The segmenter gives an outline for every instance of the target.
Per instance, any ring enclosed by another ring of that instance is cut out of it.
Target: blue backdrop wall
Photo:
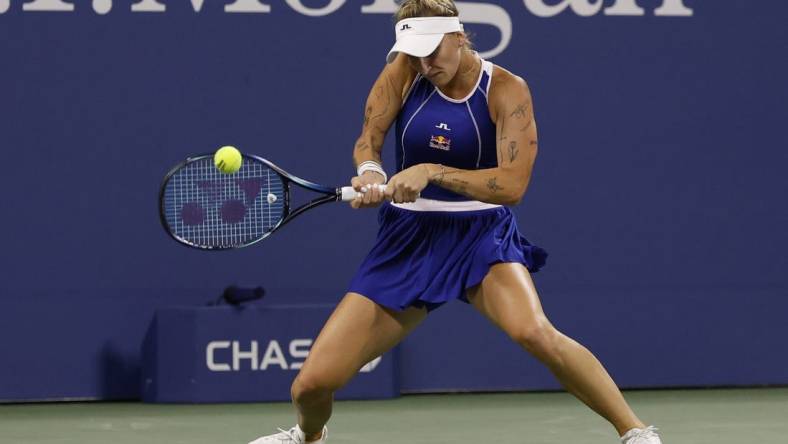
[[[227,284],[265,285],[272,303],[336,303],[376,233],[375,213],[331,205],[296,221],[258,247],[215,255],[194,251],[172,243],[159,226],[156,201],[159,182],[168,168],[190,154],[209,152],[226,143],[271,159],[281,166],[319,183],[345,184],[352,174],[351,151],[361,125],[363,103],[393,39],[391,0],[241,0],[35,1],[0,0],[0,112],[2,261],[0,287],[0,399],[90,398],[109,399],[139,397],[139,346],[156,308],[181,304],[198,305],[215,298]],[[786,249],[788,245],[788,159],[785,132],[788,67],[788,3],[783,1],[613,0],[505,0],[459,4],[480,53],[527,79],[533,94],[541,144],[532,184],[517,212],[522,232],[549,251],[548,266],[535,276],[547,313],[559,327],[595,350],[625,387],[788,383]],[[467,307],[457,302],[440,310],[403,345],[402,390],[555,388],[547,373]],[[451,358],[467,364],[440,380],[431,379],[429,370]]]

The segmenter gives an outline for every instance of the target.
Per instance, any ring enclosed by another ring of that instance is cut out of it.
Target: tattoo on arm
[[[366,142],[362,140],[358,141],[355,147],[355,149],[362,152],[371,149],[371,146]]]
[[[457,193],[463,194],[467,195],[467,191],[471,184],[468,180],[465,180],[454,175],[466,172],[462,170],[451,170],[447,171],[445,167],[441,165],[441,171],[435,174],[431,177],[431,181],[436,185],[441,186]],[[492,178],[488,179],[486,185],[488,189],[495,193],[505,189],[497,183],[497,177]]]
[[[527,131],[532,125],[533,123],[533,119],[531,119],[528,124],[521,128],[520,131],[523,132]]]
[[[458,170],[448,171],[444,165],[440,165],[441,171],[431,176],[430,180],[435,181],[435,185],[441,186],[445,183],[446,176],[450,176],[463,173],[463,170]],[[463,182],[467,184],[468,183],[460,180],[461,179],[452,178],[452,182]]]
[[[443,183],[445,175],[445,167],[442,165],[440,165],[440,172],[436,173],[433,177],[433,181],[434,179],[436,181],[436,185],[441,186],[443,185]]]
[[[467,187],[469,184],[469,182],[458,178],[452,178],[451,181],[452,182],[454,191],[459,193],[464,194],[467,192]]]
[[[390,103],[390,97],[386,96],[383,86],[376,87],[375,93],[379,100],[383,100],[385,95],[385,102],[382,107],[383,109],[378,113],[373,116],[370,116],[369,121],[373,121],[383,116],[387,113]],[[370,113],[371,115],[371,108]]]
[[[391,91],[389,91],[382,84],[374,88],[373,93],[379,106],[382,107],[380,111],[373,115],[373,105],[368,105],[365,111],[364,126],[366,127],[371,123],[380,118],[385,116],[389,111],[392,101],[392,94],[396,94],[394,83],[390,76],[386,76],[386,83]],[[378,127],[378,130],[383,131],[383,129]]]
[[[515,161],[514,160],[516,159],[519,152],[519,148],[517,148],[517,143],[516,141],[512,141],[509,145],[509,153],[508,151],[510,163]]]
[[[368,126],[371,116],[372,110],[372,106],[367,106],[364,117],[364,127]]]
[[[507,120],[503,119],[500,130],[500,135],[497,146],[497,161],[499,165],[503,162],[504,156],[502,145],[507,138],[505,134],[505,126]]]
[[[526,117],[528,113],[527,112],[530,105],[527,101],[517,106],[514,111],[510,114],[510,117],[522,118]]]
[[[498,191],[503,190],[503,188],[498,185],[497,182],[497,177],[492,177],[494,178],[489,179],[487,183],[487,187],[494,193]]]

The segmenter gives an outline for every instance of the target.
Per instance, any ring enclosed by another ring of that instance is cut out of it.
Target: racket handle
[[[364,193],[359,193],[355,191],[353,187],[346,186],[341,188],[342,201],[346,202],[354,200],[358,194],[362,194]],[[381,191],[381,192],[385,192],[386,188],[385,184],[379,186]]]

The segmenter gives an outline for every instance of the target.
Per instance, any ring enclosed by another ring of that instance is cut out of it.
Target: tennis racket
[[[165,231],[175,240],[190,247],[206,250],[223,250],[241,248],[257,243],[305,211],[326,203],[353,200],[358,193],[351,187],[329,187],[313,183],[290,174],[267,160],[257,156],[244,154],[242,167],[234,174],[223,174],[214,166],[212,153],[186,159],[167,173],[160,188],[159,200],[160,218]],[[294,184],[322,195],[296,208],[290,207],[291,187]]]

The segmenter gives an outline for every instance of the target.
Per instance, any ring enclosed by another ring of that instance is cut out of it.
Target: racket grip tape
[[[355,191],[353,187],[346,186],[341,188],[342,201],[346,202],[354,200],[358,194],[364,194]],[[380,186],[381,192],[385,192],[386,188],[385,184]]]

